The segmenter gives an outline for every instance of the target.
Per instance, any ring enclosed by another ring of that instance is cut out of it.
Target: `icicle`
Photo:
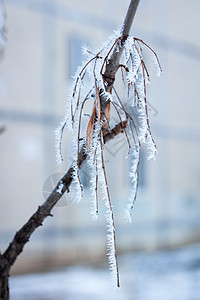
[[[116,251],[116,240],[115,233],[114,220],[114,216],[112,206],[110,201],[108,189],[105,175],[104,171],[103,160],[101,151],[102,151],[100,143],[97,146],[96,155],[98,170],[98,177],[102,192],[102,197],[105,203],[106,209],[107,209],[106,213],[107,225],[107,241],[108,255],[109,267],[111,271],[113,277],[116,282],[117,280],[117,286],[119,286],[119,278],[118,265]]]
[[[129,222],[131,222],[131,213],[136,199],[138,186],[138,170],[140,158],[140,148],[138,147],[136,147],[131,149],[131,154],[130,154],[132,158],[131,163],[131,170],[129,174],[129,175],[131,179],[131,183],[130,194],[129,198],[125,211],[125,220]]]
[[[124,53],[125,59],[127,62],[130,56],[130,52],[132,51],[132,47],[133,43],[131,35],[130,37],[129,35],[125,42],[124,47]]]
[[[74,165],[74,170],[72,175],[73,179],[73,180],[74,196],[75,194],[74,198],[77,202],[81,202],[80,201],[83,195],[82,194],[81,187],[80,189],[80,184],[77,174],[77,167],[78,169],[77,165]]]
[[[148,151],[147,160],[153,159],[155,160],[157,152],[157,149],[155,143],[150,134],[149,132],[146,138],[147,149]]]
[[[156,68],[156,77],[160,77],[162,74],[162,70],[160,66],[159,62],[156,56],[153,54],[152,57],[154,64]]]
[[[100,127],[98,124],[98,122],[95,122],[95,129],[93,135],[93,139],[92,144],[90,150],[88,154],[88,165],[90,169],[90,174],[91,174],[90,178],[91,188],[90,186],[91,194],[91,212],[92,220],[96,220],[98,216],[98,209],[97,189],[98,169],[98,163],[96,157],[97,153],[96,153],[99,142],[99,139]]]
[[[88,160],[88,163],[91,168],[91,177],[90,181],[91,185],[90,189],[91,191],[91,211],[90,213],[92,217],[92,220],[96,221],[98,217],[98,209],[97,186],[97,179],[99,178],[95,176],[98,176],[96,168],[96,163],[94,163],[94,157],[91,156]]]

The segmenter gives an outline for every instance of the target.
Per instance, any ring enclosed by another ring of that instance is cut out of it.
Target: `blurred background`
[[[153,134],[158,146],[158,153],[156,161],[147,161],[145,148],[142,153],[138,198],[133,209],[132,224],[124,223],[124,209],[128,200],[130,181],[128,175],[130,168],[130,158],[125,159],[128,151],[125,138],[120,136],[106,146],[105,151],[109,185],[116,219],[116,229],[122,287],[120,291],[114,292],[110,283],[106,252],[106,225],[104,204],[100,202],[100,213],[97,222],[92,222],[90,214],[90,188],[87,167],[83,168],[81,176],[85,191],[84,197],[80,203],[73,202],[65,195],[53,210],[54,217],[46,219],[43,227],[36,231],[13,267],[11,281],[11,299],[59,299],[92,299],[163,300],[200,300],[200,120],[199,116],[200,106],[199,98],[200,90],[199,80],[200,60],[200,4],[198,0],[187,1],[175,0],[141,0],[131,31],[132,35],[141,38],[155,50],[159,57],[163,70],[163,77],[156,78],[151,53],[145,52],[145,58],[151,74],[151,83],[148,87],[148,99],[150,120]],[[72,82],[72,77],[83,59],[82,46],[87,45],[93,49],[99,48],[104,40],[116,29],[120,27],[129,4],[129,0],[73,0],[6,0],[4,3],[7,16],[5,29],[7,42],[0,45],[0,184],[0,248],[2,252],[6,249],[14,234],[28,219],[49,194],[61,176],[71,164],[71,135],[65,132],[63,143],[64,164],[56,166],[54,132],[64,115],[68,90]],[[27,275],[27,273],[48,272],[44,274]]]

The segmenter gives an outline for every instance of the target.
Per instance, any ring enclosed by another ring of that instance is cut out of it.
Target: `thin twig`
[[[113,238],[114,256],[115,261],[117,276],[117,287],[120,287],[119,276],[119,270],[118,263],[117,252],[116,241],[115,226],[114,215],[112,207],[112,205],[110,197],[110,193],[109,193],[107,177],[105,168],[103,152],[103,135],[101,130],[101,137],[100,141],[101,149],[101,160],[104,177],[105,181],[107,196],[108,201],[109,209],[111,215],[112,221],[112,232]]]
[[[52,216],[50,212],[65,192],[69,190],[70,185],[73,179],[74,169],[74,163],[72,165],[64,176],[63,176],[47,199],[37,210],[24,225],[15,235],[9,246],[3,254],[0,254],[0,274],[3,274],[3,279],[0,283],[4,285],[4,291],[0,293],[0,298],[5,299],[9,299],[8,278],[11,266],[12,266],[28,241],[34,231],[40,226],[42,226],[43,222],[48,216]],[[122,32],[121,45],[117,42],[111,50],[109,58],[105,62],[105,70],[103,76],[105,82],[107,92],[112,92],[113,84],[115,80],[115,76],[119,68],[119,61],[123,51],[123,47],[129,33],[139,2],[139,0],[131,0],[127,14],[124,23]],[[74,89],[72,93],[71,106],[72,125],[74,122],[74,115],[79,107],[80,102],[79,94],[75,113],[73,106],[73,100],[77,94],[78,85],[85,75],[85,71],[88,65],[95,59],[101,59],[100,55],[97,55],[87,62],[80,72],[76,80]],[[127,125],[127,120],[116,125],[111,131],[106,133],[103,138],[105,143],[112,139],[117,135],[123,132]],[[78,155],[77,166],[79,170],[87,158],[87,146],[84,144]],[[100,97],[102,113],[104,116],[107,107],[106,98],[102,93]],[[117,272],[118,276],[117,281],[119,286],[119,280],[118,265],[117,268]],[[62,136],[65,124],[61,130],[61,136]],[[115,240],[115,232],[113,232],[114,238]],[[110,208],[112,208],[110,201]],[[115,251],[116,249],[116,243],[115,245]]]
[[[96,215],[98,215],[98,210],[99,212],[98,205],[98,175],[97,171],[98,173],[97,164],[97,158],[95,164],[96,162],[96,184],[95,188],[96,200]]]
[[[128,147],[129,148],[128,155],[130,152],[131,146],[128,135],[126,131],[126,129],[123,131],[125,131],[126,141],[127,139]],[[116,111],[118,115],[121,122],[122,122],[122,119],[119,111],[114,102],[112,102],[112,104]]]
[[[39,206],[37,210],[31,217],[27,222],[15,235],[12,241],[9,246],[6,250],[1,256],[0,263],[0,272],[4,272],[5,270],[9,270],[14,263],[20,253],[22,252],[25,245],[28,242],[31,235],[39,226],[41,226],[46,217],[51,216],[51,210],[56,204],[65,192],[69,190],[70,185],[73,179],[74,168],[74,164],[68,169],[66,174],[61,178],[56,186],[45,202],[40,206]],[[125,128],[128,122],[124,122],[116,125],[111,131],[111,132],[104,136],[104,143],[106,143],[112,139],[119,134],[124,132],[124,128]],[[81,150],[80,150],[77,164],[79,169],[81,168],[88,155],[86,151],[86,145],[83,145]],[[60,186],[61,182],[64,185],[60,191]]]

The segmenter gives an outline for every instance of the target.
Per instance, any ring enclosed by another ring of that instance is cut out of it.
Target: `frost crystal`
[[[59,185],[56,191],[57,193],[62,194],[62,190],[64,186],[63,182],[61,180],[59,184]]]
[[[106,206],[108,259],[111,270],[117,281],[117,286],[119,286],[119,278],[118,265],[116,251],[116,241],[113,209],[110,196],[107,179],[103,155],[104,143],[104,139],[107,134],[111,134],[112,138],[118,134],[116,129],[111,131],[110,126],[111,109],[112,107],[119,117],[119,124],[115,126],[123,126],[131,158],[131,167],[130,176],[132,184],[131,185],[130,195],[126,210],[127,219],[131,222],[131,212],[137,195],[138,181],[139,176],[138,169],[140,161],[140,152],[142,144],[146,144],[149,151],[148,159],[155,158],[157,148],[151,132],[150,123],[148,114],[147,91],[147,85],[150,81],[148,70],[143,58],[142,48],[145,47],[152,52],[158,69],[162,72],[158,57],[151,47],[142,40],[131,36],[122,36],[118,30],[101,48],[94,52],[86,46],[81,49],[88,59],[77,70],[67,103],[67,108],[65,117],[56,131],[56,139],[57,161],[62,162],[61,145],[64,129],[70,130],[72,134],[73,152],[73,185],[76,195],[77,202],[80,200],[83,194],[83,189],[79,175],[79,171],[81,155],[87,155],[88,159],[88,164],[91,176],[91,211],[92,219],[97,219],[98,213],[98,182],[101,187],[102,197]],[[123,81],[127,91],[126,96],[122,101],[117,92],[115,86],[115,80],[111,87],[109,79],[105,75],[105,71],[112,58],[113,53],[122,53],[120,63],[117,69],[121,71]],[[82,117],[86,112],[90,117],[86,131],[83,126]],[[60,193],[63,187],[56,190]]]

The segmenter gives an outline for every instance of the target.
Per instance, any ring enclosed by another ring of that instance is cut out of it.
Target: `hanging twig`
[[[64,176],[60,179],[58,183],[46,201],[42,205],[38,207],[37,211],[33,214],[26,224],[16,233],[12,241],[9,246],[6,250],[0,257],[0,273],[3,278],[0,277],[0,290],[3,294],[0,294],[0,299],[9,299],[5,297],[5,292],[3,288],[3,284],[1,280],[8,280],[8,277],[11,266],[12,266],[20,253],[22,252],[25,245],[29,240],[31,235],[38,227],[43,225],[43,221],[49,216],[52,216],[51,211],[52,209],[66,191],[69,191],[70,185],[73,179],[74,167],[74,163],[72,165]],[[104,143],[106,143],[112,139],[119,134],[124,132],[127,122],[123,122],[115,126],[104,138]],[[88,155],[86,152],[86,145],[83,146],[79,153],[78,164],[79,170],[85,161]],[[61,183],[62,185],[62,189],[60,189]]]
[[[140,55],[140,63],[134,70],[134,58],[132,54],[134,50],[130,47],[130,60],[126,63],[130,66],[120,64],[120,59],[126,46],[127,39],[130,38],[129,32],[140,0],[131,0],[130,5],[120,35],[113,40],[107,52],[100,51],[83,66],[77,77],[72,94],[71,109],[72,124],[76,121],[79,111],[80,113],[79,124],[77,132],[78,140],[78,150],[77,161],[70,167],[68,171],[58,183],[56,187],[48,198],[37,210],[28,221],[15,235],[13,240],[3,254],[0,254],[0,287],[2,290],[0,298],[8,300],[8,278],[10,269],[32,234],[37,227],[41,226],[46,217],[51,215],[51,210],[59,200],[65,192],[69,190],[72,181],[74,177],[75,168],[77,168],[77,177],[80,168],[88,156],[87,145],[84,144],[79,152],[81,117],[85,99],[82,95],[81,85],[86,77],[86,73],[90,66],[94,67],[94,93],[95,97],[94,106],[94,123],[92,119],[89,145],[93,140],[93,135],[95,128],[95,124],[97,124],[100,136],[102,165],[106,185],[109,208],[112,218],[112,232],[114,240],[115,257],[115,261],[117,272],[117,284],[119,287],[119,275],[116,251],[116,239],[114,225],[114,217],[108,188],[107,184],[107,180],[103,158],[103,143],[106,143],[117,135],[124,132],[130,120],[135,129],[138,141],[134,143],[138,151],[140,150],[140,133],[130,113],[125,111],[124,107],[120,103],[119,107],[125,112],[126,120],[119,123],[113,129],[109,130],[110,106],[112,99],[112,92],[116,74],[120,67],[124,68],[126,76],[135,70],[137,75],[142,69],[144,97],[142,100],[136,82],[136,75],[132,74],[133,80],[128,81],[128,93],[133,91],[135,99],[135,105],[140,106],[141,101],[145,102],[145,108],[148,132],[153,140],[150,129],[147,106],[146,91],[146,83],[145,78],[149,78],[149,74],[142,57],[142,51],[136,43],[146,46],[154,55],[160,69],[160,63],[155,52],[143,40],[136,38],[132,38],[133,46],[138,47],[138,51]],[[139,158],[136,166],[137,180],[134,200],[136,197],[138,182],[138,174]],[[99,74],[96,74],[96,65],[101,65]],[[61,130],[61,138],[66,124],[64,121]],[[96,198],[97,196],[97,185],[98,177],[96,177]],[[58,147],[61,153],[61,143]],[[98,212],[98,202],[96,202],[96,207]],[[95,168],[97,171],[97,165],[95,162]],[[76,102],[74,107],[73,101]],[[114,105],[117,108],[116,102]]]
[[[116,240],[115,225],[114,216],[110,195],[108,185],[104,161],[103,150],[103,135],[101,131],[100,146],[101,144],[100,150],[101,148],[101,161],[104,179],[105,181],[105,187],[107,196],[105,198],[106,205],[108,209],[108,218],[107,216],[109,229],[108,230],[108,244],[109,258],[110,258],[109,262],[111,266],[111,271],[115,271],[116,268],[117,282],[117,287],[121,286],[120,285],[119,278],[119,271],[117,253]]]

